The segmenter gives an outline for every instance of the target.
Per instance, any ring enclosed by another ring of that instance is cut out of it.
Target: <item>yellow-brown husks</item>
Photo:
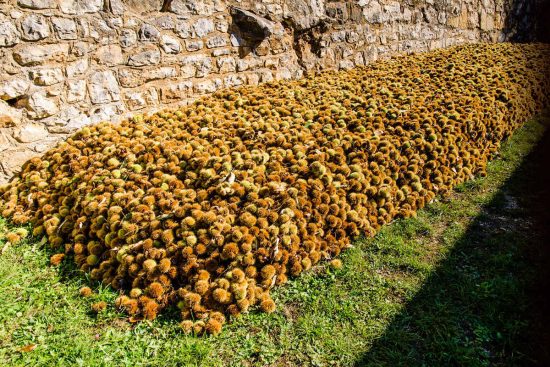
[[[335,269],[339,269],[342,268],[342,261],[339,259],[334,259],[330,261],[330,266]]]
[[[91,308],[93,312],[98,313],[105,311],[107,307],[107,303],[105,301],[101,301],[91,305]]]
[[[65,254],[55,254],[51,256],[50,260],[50,264],[53,266],[57,266],[61,264],[65,257]]]
[[[137,300],[133,299],[125,299],[121,304],[119,307],[120,308],[128,314],[130,315],[134,315],[138,313],[139,309],[139,304]]]
[[[194,324],[192,320],[184,320],[180,323],[180,327],[181,327],[184,334],[191,334],[193,331],[193,324]]]
[[[90,287],[84,286],[79,290],[79,294],[83,297],[90,297],[88,296],[92,295],[92,291]]]
[[[205,327],[206,332],[212,335],[218,335],[220,332],[222,328],[222,322],[221,324],[218,320],[211,318],[210,318],[206,324]]]
[[[437,197],[447,195],[454,186],[485,172],[488,160],[496,154],[500,144],[536,112],[548,105],[550,83],[546,74],[550,45],[509,43],[460,46],[417,55],[409,55],[342,72],[327,72],[296,80],[222,90],[175,111],[163,111],[147,117],[139,116],[116,125],[104,123],[84,128],[42,156],[30,159],[8,185],[0,186],[0,213],[16,225],[33,224],[33,235],[46,237],[53,251],[52,265],[71,258],[80,269],[122,293],[115,305],[137,319],[153,319],[167,307],[177,305],[183,317],[182,330],[188,334],[218,333],[226,317],[235,317],[255,308],[272,313],[276,308],[268,290],[330,258],[332,268],[342,267],[337,257],[359,233],[372,236],[384,225],[399,217],[409,217]],[[25,233],[14,233],[6,240],[16,243]]]
[[[153,298],[158,298],[162,296],[164,292],[163,285],[157,282],[153,282],[148,286],[147,291],[148,295]]]
[[[19,243],[22,239],[20,235],[14,232],[8,232],[5,236],[6,239],[10,244],[15,245]]]
[[[271,298],[264,298],[261,302],[260,306],[263,312],[271,313],[275,311],[276,307],[275,303],[274,302]]]
[[[130,290],[129,294],[131,298],[139,298],[143,293],[144,292],[140,289],[138,288],[134,288]]]
[[[149,300],[143,303],[143,314],[146,319],[151,320],[155,319],[157,315],[158,311],[158,305],[155,301]]]

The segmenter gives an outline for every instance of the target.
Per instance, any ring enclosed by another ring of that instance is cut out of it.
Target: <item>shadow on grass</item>
[[[550,132],[547,128],[545,135],[512,176],[501,188],[492,201],[484,207],[481,215],[475,218],[465,234],[456,244],[446,258],[426,282],[423,287],[392,322],[381,337],[375,340],[370,350],[357,361],[356,366],[550,366],[550,304],[546,297],[550,292],[550,222],[549,217],[550,197]]]

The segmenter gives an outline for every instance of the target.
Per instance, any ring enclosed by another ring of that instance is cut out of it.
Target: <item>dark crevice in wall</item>
[[[162,7],[160,11],[162,12],[166,12],[170,11],[172,0],[164,0]]]
[[[327,20],[322,20],[317,24],[309,28],[301,30],[296,29],[292,22],[286,20],[283,24],[284,27],[292,32],[293,36],[293,48],[297,58],[297,62],[300,67],[305,70],[309,69],[305,62],[306,57],[305,52],[307,50],[312,54],[319,58],[321,57],[322,41],[322,35],[329,30],[330,24]]]
[[[22,108],[25,103],[28,96],[24,95],[25,96],[20,96],[10,99],[5,100],[6,103],[11,107],[18,108]]]

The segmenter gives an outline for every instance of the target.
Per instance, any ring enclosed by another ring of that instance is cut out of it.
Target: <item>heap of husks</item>
[[[463,43],[501,41],[530,33],[524,29],[534,24],[537,0],[504,1],[500,0],[403,1],[381,0],[326,1],[322,0],[203,0],[0,0],[0,147],[0,182],[6,182],[26,160],[46,151],[78,128],[103,121],[117,121],[137,113],[146,113],[186,104],[200,96],[223,88],[262,83],[277,79],[297,79],[305,73],[325,69],[347,69],[400,53],[421,52]]]

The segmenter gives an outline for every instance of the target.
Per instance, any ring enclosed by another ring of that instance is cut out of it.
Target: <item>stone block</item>
[[[215,22],[215,28],[218,32],[227,33],[228,33],[229,26],[229,22],[224,19],[220,19]]]
[[[202,55],[185,56],[181,62],[181,76],[186,78],[197,77],[205,77],[211,72],[212,68],[212,62],[210,58],[206,56]]]
[[[156,12],[161,10],[163,4],[163,0],[124,0],[125,5],[130,9],[128,10],[138,11],[144,13]]]
[[[262,42],[254,48],[254,52],[256,56],[262,57],[265,56],[269,54],[271,50],[270,44],[268,40],[265,40]]]
[[[229,55],[231,54],[231,50],[227,48],[223,49],[215,49],[212,51],[212,55],[213,57],[217,57],[222,56]]]
[[[250,65],[248,60],[246,59],[238,59],[237,62],[236,67],[238,72],[242,72],[248,70],[248,69]]]
[[[208,16],[213,14],[216,10],[216,6],[212,0],[194,1],[196,0],[173,0],[170,4],[169,10],[174,13],[180,15],[197,15]]]
[[[19,125],[22,118],[22,110],[14,108],[9,105],[4,101],[0,99],[0,128],[6,128],[15,126]],[[0,152],[2,149],[3,145],[0,143]]]
[[[480,26],[481,30],[486,31],[492,31],[494,28],[494,20],[493,16],[489,14],[484,9],[480,9]]]
[[[53,85],[62,82],[64,78],[62,69],[59,66],[54,68],[44,68],[31,70],[29,74],[31,78],[36,85],[45,86]]]
[[[181,49],[181,45],[179,41],[179,40],[174,37],[167,35],[162,35],[161,38],[160,43],[161,47],[165,53],[170,54],[176,54],[180,53]]]
[[[63,44],[40,45],[32,44],[20,45],[14,50],[13,57],[21,66],[27,66],[36,65],[51,61],[62,61],[67,57],[69,49],[68,44]]]
[[[103,45],[115,43],[118,39],[118,35],[116,29],[111,27],[106,21],[101,18],[92,17],[90,18],[89,31],[89,37],[93,38],[97,42]]]
[[[252,85],[258,85],[260,80],[260,76],[258,74],[254,73],[251,73],[247,75],[247,84]]]
[[[223,83],[221,79],[214,79],[210,80],[206,80],[199,82],[194,85],[194,91],[199,94],[203,94],[212,93],[219,89],[223,86]]]
[[[146,81],[156,80],[163,79],[168,79],[177,77],[178,75],[177,69],[175,67],[171,67],[167,66],[168,67],[159,67],[145,71],[143,74]]]
[[[172,15],[168,14],[166,15],[162,15],[158,17],[153,20],[153,23],[160,28],[166,30],[172,30],[175,28],[175,24],[176,24]]]
[[[90,123],[96,123],[104,121],[114,121],[118,120],[120,116],[124,113],[125,109],[124,105],[121,102],[116,104],[102,105],[94,107],[90,112],[90,117],[89,119]]]
[[[87,85],[85,80],[73,80],[67,82],[67,103],[79,102],[84,100],[86,96]]]
[[[12,22],[8,20],[3,20],[5,21],[0,21],[0,47],[12,46],[20,42],[20,36],[19,32],[15,26]]]
[[[264,70],[259,73],[260,77],[260,82],[265,83],[265,82],[269,82],[274,80],[274,77],[272,72],[268,70]]]
[[[193,89],[193,83],[190,81],[182,81],[177,83],[161,87],[160,91],[161,93],[161,98],[162,102],[169,102],[167,103],[173,102],[177,100],[181,100],[189,96]]]
[[[283,68],[278,69],[276,73],[276,79],[287,80],[292,79],[292,72],[287,68],[283,67]]]
[[[29,149],[20,148],[18,149],[11,149],[4,152],[0,155],[0,168],[6,175],[10,176],[15,174],[21,170],[21,166],[28,160],[37,154]]]
[[[78,57],[82,57],[88,54],[95,46],[90,43],[82,41],[79,41],[72,43],[70,49],[70,55]]]
[[[24,18],[21,22],[21,35],[22,39],[29,41],[35,41],[43,39],[50,35],[49,24],[48,26],[47,18],[39,14],[30,14]]]
[[[156,105],[159,103],[159,97],[157,92],[155,88],[149,88],[144,91],[140,90],[134,91],[127,91],[124,93],[124,97],[127,107],[131,110],[136,110],[145,108],[149,106]]]
[[[320,23],[325,17],[325,1],[315,0],[295,0],[284,2],[283,11],[283,17],[287,19],[292,23],[294,28],[299,31],[310,28]]]
[[[59,0],[59,6],[61,11],[66,14],[77,15],[82,15],[86,13],[95,13],[101,11],[103,8],[103,0]]]
[[[277,68],[279,64],[279,59],[277,58],[269,58],[264,60],[264,67],[272,70],[278,69]]]
[[[185,42],[186,50],[190,52],[198,51],[204,47],[204,45],[203,41],[199,39],[194,39],[196,40],[186,40]]]
[[[175,27],[175,31],[178,35],[180,38],[185,39],[194,37],[193,27],[191,25],[189,21],[185,20],[178,19],[176,24]]]
[[[20,7],[38,10],[47,9],[53,9],[57,7],[57,1],[53,0],[18,0],[17,3]]]
[[[232,74],[224,77],[223,82],[224,87],[227,88],[236,87],[242,85],[246,83],[246,76],[238,74]]]
[[[113,44],[99,47],[96,51],[93,58],[98,64],[103,65],[110,66],[121,65],[125,63],[125,59],[122,53],[122,48],[118,45]]]
[[[454,28],[462,29],[466,29],[468,26],[468,12],[466,4],[463,4],[461,8],[458,8],[458,13],[456,16],[452,16],[447,18],[447,25],[448,25]]]
[[[125,10],[124,3],[127,0],[109,0],[109,2],[105,4],[107,5],[108,3],[110,12],[115,15],[124,15]]]
[[[30,84],[27,80],[21,77],[13,77],[8,79],[0,80],[0,100],[8,100],[20,97],[25,95],[29,88]]]
[[[83,59],[78,60],[67,65],[66,68],[66,75],[70,78],[84,74],[88,70],[89,66],[89,62],[87,58],[83,58]]]
[[[34,93],[30,95],[28,99],[26,104],[27,112],[28,116],[32,119],[40,119],[48,117],[54,115],[59,112],[59,108],[56,99],[52,98],[47,95],[45,91],[41,90]]]
[[[144,23],[141,27],[138,33],[139,37],[139,40],[143,42],[156,42],[158,41],[160,37],[160,33],[157,28],[150,24]]]
[[[119,40],[120,44],[123,48],[126,48],[134,46],[137,42],[137,35],[135,31],[131,29],[122,29],[120,32]]]
[[[62,40],[74,40],[78,38],[78,36],[76,24],[73,20],[65,18],[59,17],[52,17],[51,19],[53,27],[56,33],[58,38]]]
[[[375,1],[370,3],[363,8],[363,16],[365,20],[369,23],[376,24],[381,24],[390,20],[389,15],[385,13],[382,7],[379,3]]]
[[[92,74],[89,80],[88,87],[90,98],[93,104],[102,104],[120,100],[120,91],[119,86],[113,71],[108,70],[106,71],[99,71]]]
[[[145,84],[145,76],[143,70],[128,68],[118,70],[118,78],[121,86],[127,88],[133,88]]]
[[[90,124],[92,121],[89,116],[73,105],[69,105],[61,111],[54,121],[54,124],[48,125],[48,130],[52,132],[61,133],[69,133],[77,129]],[[95,112],[98,108],[96,107],[91,109]],[[93,114],[94,112],[89,113]]]
[[[227,41],[225,37],[219,36],[215,36],[208,39],[207,38],[206,44],[207,48],[212,49],[210,48],[215,48],[224,47],[227,45]]]
[[[41,140],[48,136],[48,132],[46,128],[45,128],[43,124],[37,124],[29,123],[22,126],[14,132],[14,137],[18,142],[23,143],[29,143]]]
[[[214,31],[214,24],[212,20],[207,18],[201,18],[196,21],[193,26],[193,29],[196,35],[196,36],[201,38],[205,36]]]
[[[159,64],[161,59],[160,50],[156,47],[144,47],[137,53],[130,56],[128,61],[128,65],[133,66],[139,67],[143,66]]]

